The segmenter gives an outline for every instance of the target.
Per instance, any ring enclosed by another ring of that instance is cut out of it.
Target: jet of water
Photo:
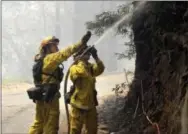
[[[123,17],[118,21],[111,27],[104,32],[104,34],[93,44],[95,45],[99,44],[105,37],[113,33],[114,30],[123,22],[128,23],[125,21],[128,21],[131,16],[131,14],[128,14]]]
[[[103,34],[94,44],[95,45],[100,44],[101,41],[106,37],[113,33],[116,28],[123,22],[126,23],[130,23],[128,22],[132,19],[129,19],[132,17],[133,13],[132,11],[131,13],[127,14],[124,16],[119,20],[111,27],[106,30]],[[144,4],[145,4],[146,1],[141,1],[143,2],[140,2],[134,10],[134,11],[142,9]],[[132,4],[132,2],[128,2],[127,4],[128,6]]]

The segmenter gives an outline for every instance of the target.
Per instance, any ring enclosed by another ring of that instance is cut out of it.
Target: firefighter
[[[56,134],[58,133],[59,125],[59,118],[60,112],[59,105],[60,91],[59,93],[60,85],[60,81],[56,79],[56,77],[51,78],[49,82],[46,81],[51,77],[51,76],[47,74],[52,74],[60,64],[68,59],[72,54],[76,52],[83,47],[86,46],[87,42],[91,36],[91,32],[88,31],[86,35],[84,35],[82,39],[77,43],[67,47],[67,48],[60,50],[58,49],[59,39],[53,36],[50,36],[44,39],[41,43],[40,49],[40,53],[35,57],[35,61],[39,59],[40,57],[44,57],[43,59],[43,63],[42,72],[46,72],[42,74],[42,85],[48,85],[46,84],[56,85],[55,88],[54,87],[50,87],[48,88],[54,92],[55,91],[57,91],[54,96],[52,96],[50,101],[47,102],[43,100],[39,100],[35,101],[36,105],[36,110],[35,119],[33,124],[30,128],[29,130],[29,134]],[[59,75],[57,71],[54,75]],[[51,89],[49,88],[53,88],[54,89]]]
[[[97,114],[96,107],[98,104],[96,97],[96,88],[95,90],[96,77],[102,74],[105,68],[103,63],[99,58],[97,54],[97,51],[93,46],[83,57],[78,60],[76,64],[72,65],[70,69],[70,78],[73,83],[75,88],[74,92],[71,97],[70,102],[71,107],[70,116],[70,134],[81,134],[81,131],[84,124],[85,127],[85,133],[88,134],[97,134]],[[84,48],[83,51],[77,52],[74,56],[75,59],[81,55],[86,48]],[[93,64],[88,61],[90,58],[90,54],[94,58],[96,63],[94,64]]]

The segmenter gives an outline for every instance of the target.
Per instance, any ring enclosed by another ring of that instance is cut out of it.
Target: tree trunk
[[[188,11],[188,2],[177,2],[146,2],[143,9],[135,12],[132,20],[133,24],[134,42],[136,46],[136,60],[135,77],[128,95],[128,100],[126,103],[125,110],[130,112],[126,116],[125,121],[124,128],[124,133],[134,134],[147,132],[148,133],[157,133],[157,129],[152,127],[144,114],[144,110],[153,123],[158,123],[161,134],[176,134],[180,133],[181,129],[181,111],[183,104],[185,96],[187,86],[188,70],[188,49],[187,45],[188,41],[188,36],[187,31],[188,27],[188,23],[186,19],[186,14]],[[141,101],[137,113],[137,115],[135,119],[132,118],[132,114],[134,113],[138,97]]]

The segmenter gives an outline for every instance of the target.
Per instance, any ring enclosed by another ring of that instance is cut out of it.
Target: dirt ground
[[[21,82],[19,83],[12,83],[2,84],[2,92],[9,92],[22,91],[26,91],[27,89],[32,87],[34,85],[30,84]]]
[[[34,117],[35,111],[35,104],[30,100],[28,98],[26,91],[29,88],[33,86],[33,85],[25,83],[13,83],[15,84],[10,84],[2,85],[2,131],[4,134],[9,133],[27,133],[28,129],[32,122]],[[103,75],[97,78],[97,82],[96,85],[98,93],[99,106],[105,103],[105,99],[109,96],[114,95],[114,92],[112,92],[112,88],[116,85],[114,84],[120,83],[125,81],[124,73],[118,73],[120,74]],[[64,100],[62,96],[60,99],[60,108],[61,112],[60,121],[60,130],[61,134],[66,133],[67,127],[65,111],[64,104]],[[108,132],[107,127],[103,124],[99,123],[99,134],[107,134]],[[63,89],[60,90],[60,91],[63,97]],[[69,80],[68,86],[70,86],[70,82]],[[61,86],[62,88],[63,86],[63,82]]]

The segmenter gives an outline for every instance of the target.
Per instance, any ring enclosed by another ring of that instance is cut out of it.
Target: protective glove
[[[93,48],[90,48],[90,52],[91,54],[94,59],[97,59],[98,57],[97,51],[95,47],[91,47]]]
[[[81,40],[84,46],[85,45],[86,45],[91,36],[91,32],[90,31],[86,31],[88,32],[83,36]]]

